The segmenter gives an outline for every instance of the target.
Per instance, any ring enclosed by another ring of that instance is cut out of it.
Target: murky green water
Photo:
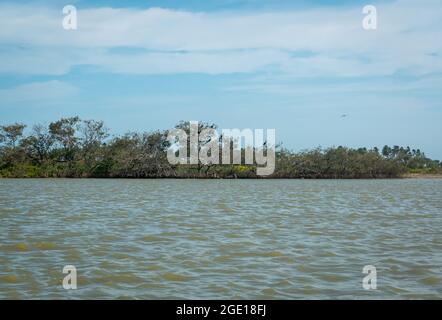
[[[442,298],[442,180],[347,180],[325,181],[274,180],[0,180],[0,298],[133,298],[263,299],[374,298]],[[75,265],[78,275],[78,290],[65,290],[62,286],[64,265]],[[377,269],[377,290],[364,290],[362,286],[364,265],[374,265]]]

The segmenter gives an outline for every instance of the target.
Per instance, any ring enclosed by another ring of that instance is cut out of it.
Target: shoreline
[[[261,177],[222,177],[224,178],[216,177],[0,177],[0,180],[13,179],[21,179],[25,180],[30,179],[54,179],[77,180],[385,180],[420,179],[426,179],[430,180],[437,179],[442,179],[442,174],[431,174],[409,173],[396,177],[377,177],[347,178],[344,177],[340,178],[300,178],[278,177],[269,177],[265,178]]]
[[[412,173],[407,173],[409,174],[405,174],[400,178],[407,179],[442,179],[442,174],[430,174]]]

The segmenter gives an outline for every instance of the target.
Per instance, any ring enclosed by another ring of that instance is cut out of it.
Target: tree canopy
[[[167,151],[170,146],[167,136],[168,131],[131,132],[120,136],[110,136],[109,131],[102,121],[82,120],[78,117],[59,119],[46,125],[36,125],[25,135],[25,124],[18,123],[0,126],[0,177],[73,177],[158,178],[256,178],[256,164],[214,164],[204,165],[200,163],[191,165],[170,164],[167,159]],[[294,152],[279,145],[276,150],[276,170],[268,178],[390,178],[399,177],[406,173],[442,173],[442,162],[428,158],[421,150],[397,146],[385,146],[380,150],[376,147],[371,149],[363,148],[350,148],[341,146],[323,149],[319,148],[298,152]],[[189,132],[189,122],[181,121],[175,127]],[[217,129],[215,124],[201,122],[198,131],[208,128]],[[244,148],[241,155],[244,157]]]

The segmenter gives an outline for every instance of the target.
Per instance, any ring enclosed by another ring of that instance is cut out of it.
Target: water
[[[123,298],[158,299],[168,298],[205,299],[338,299],[391,299],[442,298],[442,180],[333,180],[328,181],[274,180],[71,180],[64,179],[0,180],[0,298],[50,299]],[[77,290],[65,290],[62,285],[64,265],[75,265],[78,277]],[[374,265],[377,270],[377,290],[364,290],[362,285],[364,265]]]

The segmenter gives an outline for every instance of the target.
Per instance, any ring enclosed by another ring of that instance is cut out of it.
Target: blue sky
[[[221,128],[276,128],[276,139],[293,150],[333,145],[360,146],[406,145],[424,150],[430,156],[442,159],[442,89],[442,2],[433,0],[421,1],[296,1],[256,0],[187,1],[177,0],[153,1],[128,1],[82,0],[65,2],[47,1],[0,2],[0,124],[23,122],[30,125],[72,115],[103,120],[113,133],[170,128],[180,120],[203,120],[217,123]],[[70,32],[62,28],[62,7],[72,3],[78,8],[78,29]],[[369,31],[362,29],[362,6],[374,3],[378,12],[378,29]]]

